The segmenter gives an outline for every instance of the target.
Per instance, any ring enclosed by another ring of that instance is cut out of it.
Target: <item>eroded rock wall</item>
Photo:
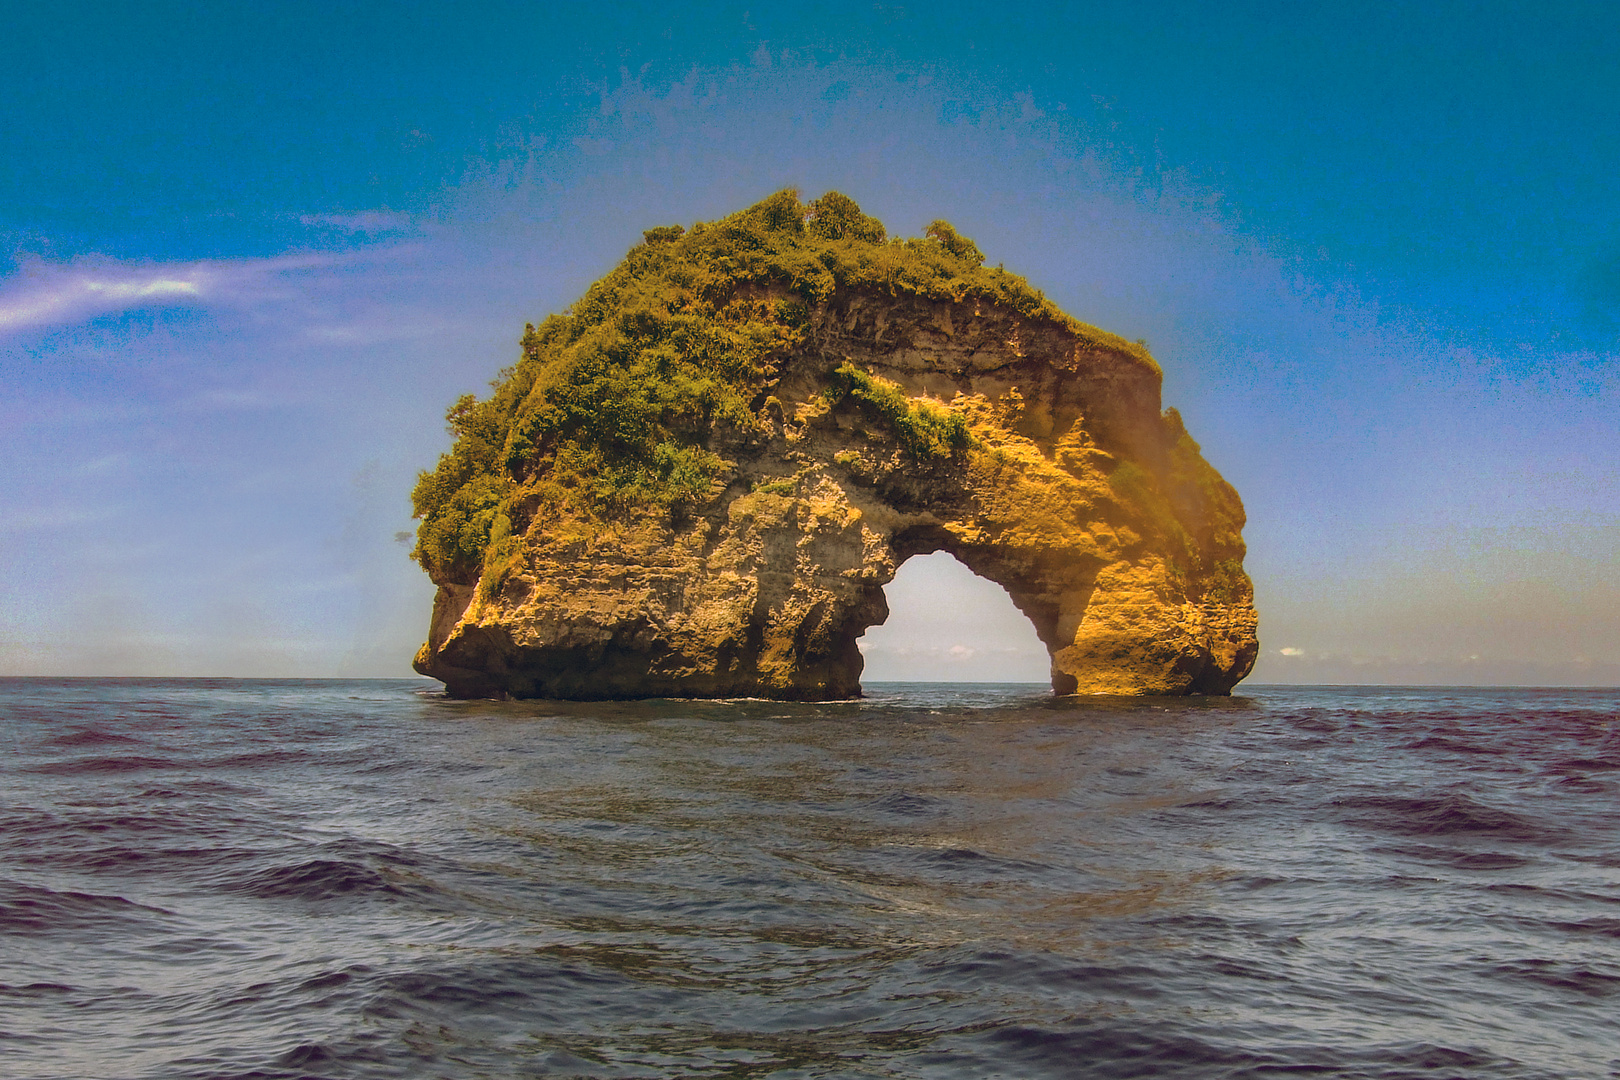
[[[949,301],[844,289],[811,311],[802,341],[781,362],[755,428],[717,429],[710,446],[729,464],[710,501],[682,512],[629,515],[608,522],[588,515],[539,515],[523,531],[520,557],[494,581],[442,581],[429,640],[417,657],[417,670],[444,681],[452,695],[578,698],[756,696],[817,701],[856,696],[862,665],[855,639],[888,614],[882,589],[906,558],[942,549],[1007,590],[1052,653],[1052,684],[1059,694],[1225,694],[1251,667],[1258,649],[1252,590],[1241,568],[1243,511],[1237,495],[1204,461],[1174,414],[1160,414],[1160,374],[1136,356],[1085,341],[1063,326],[978,300]],[[972,439],[949,455],[918,456],[857,398],[827,399],[832,372],[846,363],[966,419]]]

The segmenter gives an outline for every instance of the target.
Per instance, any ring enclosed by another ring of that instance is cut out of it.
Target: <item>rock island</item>
[[[788,190],[718,222],[656,228],[570,309],[525,330],[517,364],[501,372],[487,401],[465,396],[448,410],[454,445],[416,485],[417,559],[438,587],[427,640],[414,664],[458,697],[568,698],[727,697],[826,700],[860,695],[859,635],[888,616],[883,587],[907,558],[943,550],[1006,590],[1049,650],[1056,694],[1225,695],[1255,662],[1257,618],[1244,562],[1244,512],[1237,492],[1206,462],[1174,409],[1161,411],[1161,371],[1145,348],[1069,317],[1017,275],[987,266],[975,243],[938,221],[919,239],[898,239],[836,191],[806,204]]]

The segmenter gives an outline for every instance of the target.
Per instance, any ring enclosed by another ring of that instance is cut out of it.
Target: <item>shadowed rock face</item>
[[[809,309],[797,344],[773,360],[753,427],[716,426],[707,445],[726,462],[707,499],[684,508],[601,516],[552,507],[519,529],[519,553],[480,588],[478,572],[440,573],[430,635],[415,664],[458,696],[597,698],[753,696],[814,701],[858,696],[862,659],[855,640],[888,615],[883,589],[907,557],[943,550],[1006,590],[1051,652],[1053,690],[1063,694],[1224,694],[1248,672],[1258,651],[1252,589],[1241,568],[1243,511],[1237,493],[1205,463],[1174,412],[1160,413],[1160,374],[1138,354],[1079,335],[1070,327],[981,299],[939,299],[842,286]],[[868,398],[840,390],[838,369],[859,371],[942,414],[964,418],[971,437],[946,452],[918,454]],[[755,302],[791,298],[785,286],[753,286]]]

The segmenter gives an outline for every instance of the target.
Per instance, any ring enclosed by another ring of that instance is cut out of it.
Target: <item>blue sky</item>
[[[443,407],[513,360],[521,325],[567,305],[652,225],[715,218],[783,187],[844,191],[902,235],[942,216],[1078,316],[1149,344],[1166,370],[1165,397],[1244,497],[1263,636],[1256,681],[1620,683],[1620,118],[1620,16],[1600,4],[1443,4],[815,5],[766,12],[739,5],[389,4],[66,4],[9,6],[0,61],[0,483],[0,673],[401,675],[425,628],[432,588],[405,556],[410,482],[444,448]],[[911,562],[891,591],[894,619],[868,637],[869,677],[1038,675],[1025,628],[944,559]]]

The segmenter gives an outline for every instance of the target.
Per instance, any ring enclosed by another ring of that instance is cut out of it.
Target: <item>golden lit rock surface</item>
[[[943,550],[1007,591],[1051,652],[1053,690],[1065,694],[1224,694],[1248,672],[1257,654],[1257,621],[1244,559],[1240,497],[1203,459],[1174,410],[1161,413],[1159,371],[1142,350],[1043,309],[1025,312],[962,288],[956,298],[840,281],[806,303],[804,290],[770,279],[730,285],[713,310],[788,311],[793,333],[762,345],[743,422],[709,419],[682,437],[716,461],[700,494],[681,501],[605,506],[554,480],[563,453],[539,436],[529,457],[511,453],[521,421],[510,420],[502,502],[480,566],[426,563],[441,588],[416,670],[445,682],[451,695],[573,698],[738,697],[821,700],[858,696],[862,661],[855,640],[887,615],[883,587],[908,557]],[[507,410],[516,418],[548,391],[539,377]]]

